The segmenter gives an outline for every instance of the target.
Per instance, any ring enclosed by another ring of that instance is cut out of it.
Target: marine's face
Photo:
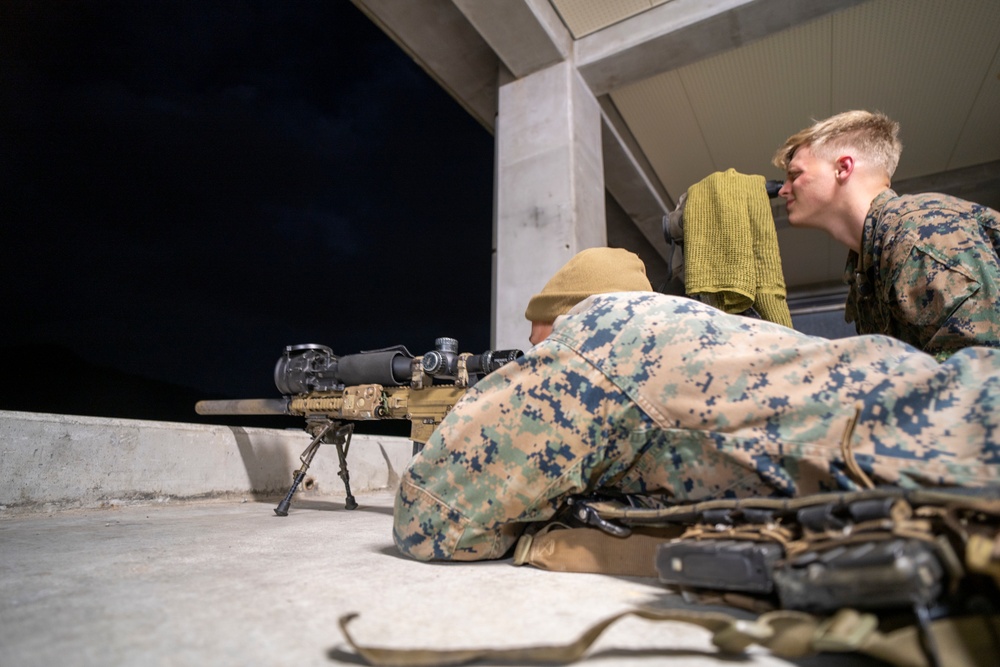
[[[543,341],[551,334],[553,326],[553,322],[532,322],[531,331],[529,341],[533,347]]]
[[[835,162],[815,155],[809,145],[798,148],[788,166],[786,180],[779,192],[779,196],[786,200],[789,224],[793,226],[808,227],[823,227],[823,213],[828,209],[836,190],[836,177]]]

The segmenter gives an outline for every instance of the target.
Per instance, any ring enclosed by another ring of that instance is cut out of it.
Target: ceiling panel
[[[697,117],[678,72],[667,72],[644,82],[616,91],[610,96],[649,160],[651,167],[674,201],[686,190],[688,184],[693,183],[716,170]],[[697,174],[696,180],[690,180]]]
[[[612,92],[611,98],[647,156],[658,177],[673,198],[712,172],[732,168],[747,173],[758,173],[774,179],[782,175],[770,163],[771,156],[786,137],[814,117],[824,117],[830,113],[830,81],[828,64],[830,49],[830,18],[825,18],[738,49],[738,55],[723,54]]]
[[[963,0],[948,2],[940,0],[880,0],[841,12],[833,17],[833,48],[831,59],[833,108],[837,111],[856,108],[879,109],[900,122],[904,151],[895,178],[904,179],[936,172],[946,169],[1000,40],[1000,3],[996,0]]]
[[[577,39],[666,2],[670,0],[550,0],[552,4],[573,36]]]
[[[773,39],[758,41],[740,49],[738,56],[719,56],[685,67],[679,73],[707,142],[715,170],[724,170],[731,167],[745,173],[761,173],[773,178],[780,175],[777,169],[769,166],[771,156],[790,133],[787,128],[798,128],[805,118],[826,116],[830,109],[830,79],[827,64],[830,50],[830,18],[824,18],[791,31],[778,34]],[[706,175],[693,173],[687,183],[672,184],[684,188]]]
[[[948,164],[950,169],[980,164],[997,159],[1000,154],[1000,45],[997,45],[993,60],[983,78],[982,84],[976,96],[973,106]]]

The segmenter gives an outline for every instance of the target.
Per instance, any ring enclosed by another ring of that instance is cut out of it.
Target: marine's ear
[[[839,183],[844,183],[854,172],[856,165],[855,159],[849,155],[843,155],[834,160],[835,175]]]

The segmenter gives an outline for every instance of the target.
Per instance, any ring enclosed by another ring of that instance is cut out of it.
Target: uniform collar
[[[862,255],[860,270],[868,270],[873,263],[875,251],[875,232],[883,210],[889,201],[898,196],[892,189],[885,189],[874,198],[870,206],[864,222],[861,245]]]
[[[863,297],[870,296],[872,292],[871,284],[873,280],[872,269],[876,262],[875,234],[878,222],[884,208],[890,200],[898,196],[892,189],[885,189],[873,199],[864,222],[861,244],[861,253],[850,249],[845,270],[845,282],[856,287],[859,296]]]

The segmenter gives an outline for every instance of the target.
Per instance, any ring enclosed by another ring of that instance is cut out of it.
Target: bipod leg
[[[346,491],[345,509],[350,510],[356,509],[358,505],[350,489],[348,465],[347,460],[347,456],[354,427],[354,423],[349,423],[338,429],[335,434],[333,442],[336,446],[338,454],[340,467],[338,474],[342,480]]]
[[[292,497],[304,478],[313,458],[328,432],[337,423],[332,421],[326,421],[310,443],[300,456],[301,466],[294,474],[293,483],[291,487],[284,498],[274,510],[275,514],[279,516],[287,516]]]

